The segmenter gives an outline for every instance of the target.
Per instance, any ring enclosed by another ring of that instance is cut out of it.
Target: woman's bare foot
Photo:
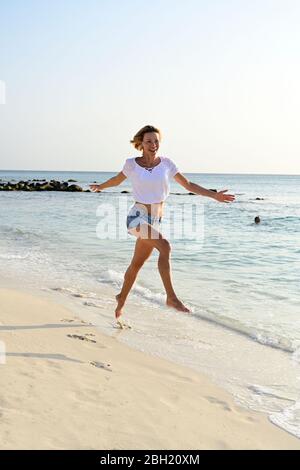
[[[170,298],[167,298],[166,304],[170,307],[172,307],[179,311],[186,312],[190,312],[190,310],[186,307],[185,306],[177,297],[173,298],[169,297]]]
[[[122,309],[123,308],[125,301],[126,300],[122,298],[120,294],[119,294],[115,296],[116,300],[117,300],[118,304],[115,310],[115,316],[118,321],[119,317],[123,314]]]

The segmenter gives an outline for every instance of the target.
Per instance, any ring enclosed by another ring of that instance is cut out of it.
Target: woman
[[[153,126],[147,125],[138,131],[131,142],[137,150],[143,152],[140,157],[127,159],[121,172],[114,177],[101,184],[90,184],[91,191],[97,192],[106,188],[119,185],[128,177],[132,184],[135,202],[127,215],[127,224],[128,232],[137,238],[133,257],[124,277],[124,282],[120,293],[116,296],[117,304],[115,315],[117,320],[122,314],[122,310],[126,300],[139,271],[145,262],[150,256],[155,247],[159,252],[158,269],[167,295],[166,304],[182,312],[189,312],[189,310],[177,297],[172,284],[170,262],[171,245],[167,239],[161,234],[159,226],[162,218],[164,202],[169,194],[171,177],[187,190],[196,194],[212,198],[219,202],[229,203],[235,199],[235,195],[225,194],[227,190],[217,192],[206,189],[190,181],[178,171],[177,167],[171,159],[157,155],[161,139],[161,131]]]

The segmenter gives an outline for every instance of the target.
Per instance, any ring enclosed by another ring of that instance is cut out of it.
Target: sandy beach
[[[300,69],[298,64],[300,3],[277,1],[171,1],[151,2],[121,1],[12,1],[1,2],[0,37],[5,47],[1,55],[0,100],[0,450],[94,450],[83,463],[102,454],[126,454],[126,450],[190,452],[206,450],[300,450],[300,300],[299,277],[300,255],[300,150],[298,117]],[[121,314],[127,327],[119,328],[114,315]],[[139,234],[156,240],[137,241]]]
[[[0,408],[1,420],[0,435],[1,449],[300,449],[300,441],[270,423],[265,416],[239,408],[227,393],[218,388],[205,377],[189,369],[129,348],[114,337],[105,336],[93,325],[78,317],[68,308],[27,292],[3,287],[0,291],[0,313],[1,345],[5,347],[7,357],[1,359],[1,375]]]

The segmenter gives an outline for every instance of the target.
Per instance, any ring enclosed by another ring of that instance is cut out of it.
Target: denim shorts
[[[136,228],[142,224],[148,224],[153,226],[159,228],[159,227],[161,223],[162,217],[158,217],[152,216],[146,212],[146,210],[135,204],[135,205],[131,207],[127,216],[126,224],[128,229]]]

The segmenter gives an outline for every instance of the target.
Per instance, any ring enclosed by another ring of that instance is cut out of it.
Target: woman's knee
[[[164,255],[169,256],[171,251],[171,246],[170,242],[166,239],[162,239],[161,241],[160,239],[160,246],[159,250],[162,255]]]

